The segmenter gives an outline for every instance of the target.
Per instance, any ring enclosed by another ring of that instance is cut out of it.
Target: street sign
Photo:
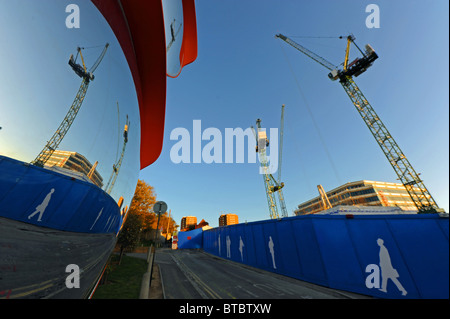
[[[167,210],[167,204],[163,201],[157,201],[153,206],[153,210],[155,213],[159,213],[164,214]]]

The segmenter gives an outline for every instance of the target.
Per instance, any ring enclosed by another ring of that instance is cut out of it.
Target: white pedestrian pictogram
[[[245,246],[242,240],[241,235],[240,237],[239,250],[241,254],[241,260],[243,263],[243,247]]]
[[[383,292],[387,292],[387,287],[388,279],[391,279],[393,282],[402,293],[403,297],[408,293],[401,284],[398,279],[399,275],[398,272],[392,265],[389,253],[387,249],[384,245],[384,240],[378,237],[377,243],[380,247],[380,251],[379,253],[381,274],[382,280],[382,284],[379,290]]]
[[[35,215],[38,213],[39,213],[39,215],[37,221],[41,221],[42,220],[42,216],[46,209],[51,199],[51,197],[55,190],[53,187],[44,199],[41,204],[36,207],[34,212],[28,216],[28,219],[30,219]]]
[[[274,244],[271,236],[269,236],[269,242],[268,244],[269,250],[272,256],[273,268],[276,269],[275,258],[274,253],[275,255],[274,248]]]

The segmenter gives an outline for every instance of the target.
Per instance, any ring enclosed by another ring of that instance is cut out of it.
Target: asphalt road
[[[35,299],[47,298],[64,299],[73,299],[86,298],[102,271],[115,244],[115,236],[110,234],[90,234],[65,232],[10,220],[0,217],[0,299],[14,299],[18,298]],[[66,283],[66,279],[72,282],[73,269],[66,270],[68,265],[74,265],[78,266],[79,285],[69,288]]]
[[[370,297],[353,293],[335,290],[305,282],[292,278],[265,271],[227,260],[208,254],[200,250],[183,250],[157,249],[154,262],[159,265],[161,274],[164,297],[168,299],[365,299]]]

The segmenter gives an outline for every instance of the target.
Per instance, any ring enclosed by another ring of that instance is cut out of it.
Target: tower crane
[[[283,193],[282,189],[284,185],[285,184],[281,182],[281,178],[282,158],[283,143],[284,131],[284,110],[285,106],[284,104],[282,105],[281,114],[280,126],[279,137],[279,143],[278,164],[278,171],[277,181],[278,185],[283,185],[283,186],[278,189],[278,193],[280,205],[283,217],[288,217],[288,215],[286,207]]]
[[[342,71],[326,60],[285,36],[281,34],[278,34],[274,37],[279,38],[328,69],[331,72],[327,75],[333,81],[338,80],[379,145],[402,183],[406,189],[417,208],[419,213],[429,213],[444,212],[438,206],[425,186],[423,182],[410,163],[371,105],[353,80],[353,76],[357,77],[368,69],[378,57],[376,53],[370,45],[365,45],[365,53],[354,42],[355,38],[352,34],[347,37],[347,44],[345,57]],[[348,60],[351,44],[355,46],[363,56],[349,63]]]
[[[94,80],[94,73],[104,56],[109,45],[107,42],[100,56],[89,70],[87,70],[81,50],[83,49],[78,46],[75,60],[72,53],[68,63],[77,75],[82,78],[82,82],[74,100],[67,114],[56,131],[39,154],[31,163],[37,166],[43,167],[44,165],[52,155],[55,150],[56,150],[73,123],[82,104],[88,89],[90,82]],[[82,65],[75,63],[79,53]]]
[[[282,148],[284,117],[284,105],[282,105],[281,119],[281,123],[279,135],[279,141],[278,166],[278,175],[276,180],[270,172],[270,168],[266,154],[266,148],[269,144],[269,140],[267,138],[266,131],[261,129],[261,119],[256,119],[257,134],[255,131],[254,126],[251,127],[256,140],[256,151],[259,155],[260,164],[263,171],[263,177],[268,205],[270,218],[275,219],[279,218],[278,207],[275,196],[275,192],[278,193],[278,197],[281,209],[282,217],[288,217],[287,211],[282,190],[284,184],[281,180],[281,170]]]
[[[126,123],[124,127],[123,138],[124,136],[124,141],[120,158],[116,164],[113,164],[113,171],[109,179],[105,188],[105,191],[109,194],[110,194],[115,183],[122,163],[126,147],[128,140],[128,132],[129,126],[130,124],[128,118],[128,114],[127,116]]]

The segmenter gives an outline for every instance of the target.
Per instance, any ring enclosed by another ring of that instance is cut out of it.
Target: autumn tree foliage
[[[141,221],[142,225],[141,226],[144,232],[150,231],[154,222],[156,226],[156,219],[155,215],[152,210],[153,206],[156,202],[156,195],[154,192],[154,188],[142,180],[138,180],[134,196],[129,210],[129,214],[133,214],[138,216]]]
[[[157,223],[157,216],[153,211],[153,206],[156,202],[156,193],[154,192],[154,188],[142,180],[138,180],[134,195],[122,229],[119,235],[118,242],[122,254],[124,248],[135,248],[141,239],[148,238],[150,234],[155,234],[151,231],[156,229]],[[175,221],[171,218],[169,218],[167,212],[160,217],[159,229],[162,229],[162,233],[166,233],[168,227],[170,232],[175,229]]]

